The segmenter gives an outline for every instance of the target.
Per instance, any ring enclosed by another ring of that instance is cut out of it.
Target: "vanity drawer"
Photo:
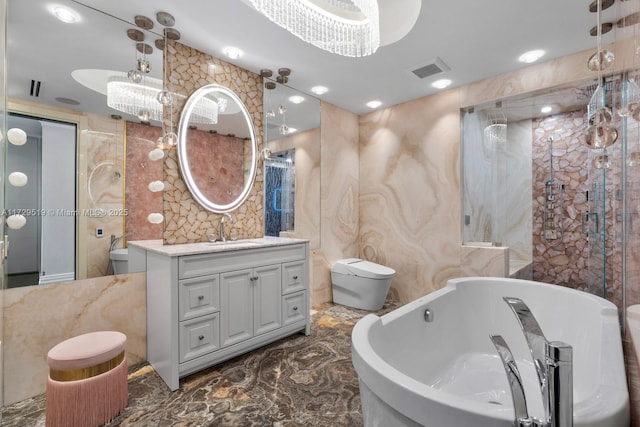
[[[212,253],[201,254],[184,256],[180,256],[178,262],[178,271],[179,279],[183,279],[192,278],[217,273],[274,264],[299,260],[304,261],[306,254],[306,246],[303,244],[293,244],[289,245],[274,246],[252,249],[229,250]]]
[[[293,323],[304,320],[306,317],[306,291],[299,292],[290,294],[283,296],[283,325],[287,325]]]
[[[209,275],[191,279],[179,280],[179,320],[185,320],[213,313],[219,311],[220,303],[220,289],[219,274]]]
[[[219,349],[220,345],[219,326],[220,322],[219,313],[218,313],[186,321],[180,322],[179,326],[180,356],[179,362],[181,363]]]
[[[282,265],[283,269],[282,280],[282,293],[286,294],[298,291],[302,291],[306,289],[305,277],[305,261],[298,261],[296,262],[286,263]]]

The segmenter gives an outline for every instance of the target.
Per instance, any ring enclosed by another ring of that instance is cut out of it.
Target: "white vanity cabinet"
[[[195,244],[165,246],[131,242],[139,253],[141,248],[146,250],[147,292],[147,359],[172,391],[179,387],[179,378],[297,332],[309,333],[309,250],[307,241],[295,239],[265,238],[253,240],[254,244],[246,246]]]
[[[221,299],[228,310],[224,310],[221,322],[221,342],[223,346],[232,345],[258,335],[280,328],[282,324],[281,264],[258,267],[253,269],[228,272],[221,274]]]

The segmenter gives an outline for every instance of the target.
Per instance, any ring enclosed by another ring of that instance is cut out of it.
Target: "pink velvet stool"
[[[48,352],[47,359],[50,370],[46,390],[46,427],[81,427],[98,426],[109,422],[126,407],[128,398],[127,371],[127,363],[125,355],[126,336],[120,332],[110,331],[101,331],[80,335],[66,340],[56,345]]]

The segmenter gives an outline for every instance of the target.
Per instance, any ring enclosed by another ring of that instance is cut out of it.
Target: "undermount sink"
[[[253,246],[260,245],[260,243],[252,240],[229,240],[227,241],[221,241],[211,242],[210,245],[215,246]]]

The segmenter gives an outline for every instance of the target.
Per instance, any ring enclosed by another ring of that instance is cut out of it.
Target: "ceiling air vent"
[[[31,81],[30,88],[30,96],[35,97],[39,97],[39,94],[41,86],[41,81],[37,81],[32,79]]]
[[[450,68],[446,65],[442,59],[436,57],[436,60],[428,63],[419,65],[413,68],[411,71],[418,78],[422,79],[450,70]]]

